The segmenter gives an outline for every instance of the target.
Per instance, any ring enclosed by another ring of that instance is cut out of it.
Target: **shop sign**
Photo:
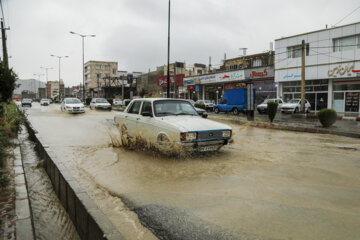
[[[283,76],[283,79],[286,80],[296,80],[294,79],[300,80],[301,78],[301,74],[287,74]]]
[[[356,76],[360,76],[360,70],[354,70],[353,68],[352,72],[357,74],[356,75]]]
[[[193,85],[194,85],[194,79],[185,80],[184,78],[183,84],[184,82],[184,86]]]
[[[260,68],[252,69],[245,70],[246,79],[247,78],[252,79],[269,78],[273,78],[274,76],[274,68],[272,67],[268,67],[264,68]]]
[[[161,76],[156,79],[157,83],[158,86],[163,87],[167,86],[167,76]],[[185,75],[183,74],[178,74],[180,75],[176,75],[176,82],[177,86],[183,86],[183,79]],[[174,76],[170,76],[170,85],[173,85],[174,81]]]
[[[198,92],[200,91],[200,86],[198,85],[195,86],[195,91]]]
[[[341,64],[337,66],[333,67],[333,68],[328,70],[328,77],[340,77],[345,75],[346,76],[352,76],[352,71],[354,67],[354,63],[350,64],[343,66]]]

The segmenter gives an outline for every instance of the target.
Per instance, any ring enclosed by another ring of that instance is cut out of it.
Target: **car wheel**
[[[297,107],[294,109],[294,113],[297,113],[299,111]]]
[[[310,108],[307,108],[306,113],[310,113]]]
[[[157,145],[160,152],[164,153],[168,153],[172,150],[171,145],[170,139],[164,134],[160,134],[157,139]]]
[[[217,115],[220,111],[219,110],[219,109],[220,108],[215,108],[214,111]]]
[[[236,115],[240,114],[239,113],[239,110],[236,108],[233,109],[233,114]]]

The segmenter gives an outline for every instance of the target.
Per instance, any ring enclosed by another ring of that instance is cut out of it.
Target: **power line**
[[[335,26],[341,22],[346,18],[349,16],[353,13],[360,8],[360,6],[358,7],[352,11],[352,12],[347,15],[334,25]]]

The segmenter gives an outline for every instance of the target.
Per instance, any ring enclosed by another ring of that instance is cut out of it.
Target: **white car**
[[[50,99],[41,99],[40,101],[40,105],[45,106],[46,106],[50,105],[51,101],[50,103]]]
[[[192,151],[198,151],[202,152],[219,150],[223,146],[227,144],[231,141],[232,133],[232,128],[227,125],[206,119],[199,116],[194,108],[188,100],[178,99],[149,98],[143,99],[136,99],[131,102],[124,111],[115,115],[114,121],[118,126],[121,132],[121,140],[123,145],[127,145],[131,140],[140,138],[147,143],[148,146],[154,146],[162,152],[175,152],[179,150]]]
[[[194,104],[203,104],[205,105],[205,109],[207,110],[211,110],[212,111],[214,107],[214,104],[209,100],[199,100]]]
[[[288,113],[296,113],[300,111],[301,107],[301,99],[293,99],[288,102],[283,104],[281,107],[281,112],[283,113],[287,112]],[[311,106],[309,102],[305,98],[305,112],[309,113],[311,109]]]
[[[267,103],[271,101],[279,103],[278,104],[278,109],[282,109],[281,108],[284,102],[281,98],[270,98],[272,99],[267,99],[262,103],[258,105],[257,104],[257,109],[260,114],[262,113],[266,113],[267,111]]]
[[[70,113],[83,113],[85,112],[85,108],[84,105],[79,99],[75,98],[64,98],[61,104],[61,111],[66,111]]]
[[[121,99],[113,99],[113,106],[118,106],[119,107],[123,106],[123,103]]]
[[[99,109],[110,110],[111,112],[112,107],[110,103],[104,98],[93,98],[90,103],[90,109],[95,110]]]

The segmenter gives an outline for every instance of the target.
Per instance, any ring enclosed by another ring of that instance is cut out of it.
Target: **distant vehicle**
[[[199,100],[194,103],[196,104],[204,104],[205,106],[205,110],[208,110],[213,111],[214,107],[214,104],[209,100]]]
[[[279,103],[278,104],[278,109],[281,109],[282,104],[283,106],[284,101],[280,98],[269,98],[271,99],[267,99],[262,103],[258,105],[257,104],[257,109],[260,114],[262,113],[266,113],[267,111],[267,103],[271,101]]]
[[[209,151],[216,151],[230,142],[232,134],[232,128],[227,125],[199,117],[193,106],[187,100],[181,99],[147,98],[143,99],[133,99],[125,111],[115,114],[114,121],[119,127],[121,131],[121,139],[124,145],[128,143],[130,139],[134,139],[139,136],[149,143],[152,144],[162,152],[167,153],[179,148],[185,151],[198,151],[202,152]],[[139,128],[141,131],[139,134]]]
[[[191,100],[186,100],[188,101],[193,105],[197,113],[201,116],[205,118],[209,117],[208,116],[208,115],[205,109],[195,107],[195,101],[194,101],[190,99]]]
[[[301,99],[293,99],[288,102],[283,104],[281,107],[281,112],[284,113],[296,113],[300,111],[301,107]],[[311,109],[311,104],[305,98],[305,112],[309,113]]]
[[[50,99],[41,99],[40,101],[40,105],[45,106],[46,106],[50,105],[51,101],[50,103]]]
[[[90,103],[90,109],[95,110],[102,109],[106,110],[110,110],[111,112],[112,108],[112,107],[110,103],[104,98],[93,98]]]
[[[61,111],[66,111],[70,113],[83,113],[85,112],[85,108],[83,103],[77,98],[64,98],[61,104]]]
[[[123,101],[120,99],[113,99],[113,106],[118,106],[119,107],[123,106]]]
[[[238,115],[240,111],[245,111],[247,108],[247,89],[245,88],[241,88],[239,89],[232,89],[225,91],[221,100],[219,104],[214,105],[214,111],[215,113],[224,112],[230,112],[232,111],[234,115]],[[255,89],[254,91],[254,101],[255,99]]]
[[[32,101],[33,100],[24,98],[23,100],[22,98],[21,105],[22,107],[27,106],[32,107]]]

